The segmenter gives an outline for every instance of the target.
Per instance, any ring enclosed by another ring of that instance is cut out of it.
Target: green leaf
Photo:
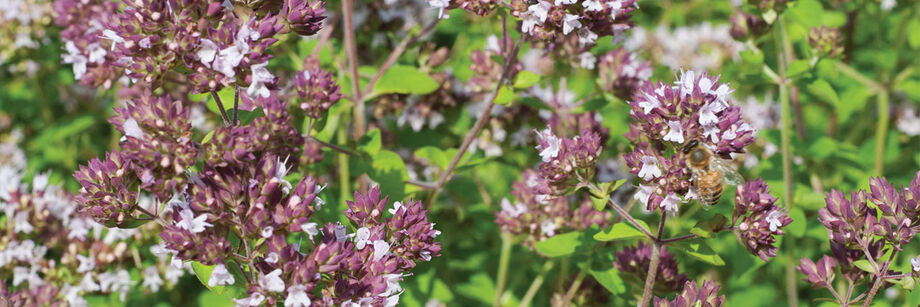
[[[373,156],[377,155],[380,151],[382,147],[381,131],[376,128],[369,131],[357,141],[357,149],[368,154],[368,155]]]
[[[605,182],[598,184],[598,190],[591,189],[592,198],[591,197],[595,210],[601,211],[605,208],[609,200],[610,196],[610,187],[615,182]]]
[[[583,232],[570,232],[563,234],[554,236],[542,241],[536,243],[535,247],[538,252],[543,255],[551,258],[567,256],[574,254],[578,247],[584,244],[583,239]]]
[[[499,90],[497,95],[495,99],[495,103],[501,105],[505,105],[510,104],[513,100],[515,95],[512,89],[506,86],[502,86]]]
[[[541,77],[535,73],[528,71],[522,71],[517,74],[513,86],[513,88],[524,89],[531,87],[539,81]]]
[[[760,69],[764,62],[764,54],[760,52],[757,52],[749,50],[746,50],[739,53],[744,64]]]
[[[853,265],[862,270],[869,273],[874,274],[875,274],[875,270],[871,263],[867,260],[863,259],[862,260],[858,260],[853,262]]]
[[[203,138],[201,142],[203,144],[210,142],[216,130],[211,130],[213,131],[208,132]]]
[[[692,228],[691,228],[690,232],[704,238],[710,238],[714,232],[722,230],[728,221],[726,217],[720,214],[715,214],[711,219],[701,220]]]
[[[599,232],[592,237],[596,240],[605,242],[610,241],[632,239],[634,239],[646,237],[646,235],[642,232],[625,222],[614,224],[611,228],[605,231]]]
[[[800,60],[795,60],[789,64],[787,71],[787,77],[793,78],[806,72],[810,69],[809,62],[805,60],[799,59]]]
[[[425,159],[429,161],[432,165],[437,166],[443,170],[447,168],[449,164],[450,158],[446,155],[444,151],[439,148],[432,146],[426,146],[416,150],[414,154],[416,157]]]
[[[786,228],[787,233],[797,238],[803,236],[805,232],[807,223],[806,216],[803,210],[797,207],[789,210],[789,215],[793,221]]]
[[[833,105],[839,105],[839,99],[836,92],[830,84],[826,81],[822,79],[819,79],[814,82],[808,85],[807,90],[818,98]]]
[[[260,117],[265,115],[261,107],[258,107],[251,111],[242,110],[238,110],[237,118],[242,126],[251,123],[255,118]],[[232,118],[233,114],[233,110],[231,106],[231,108],[227,109],[228,116]]]
[[[911,18],[908,24],[905,32],[908,36],[908,43],[912,49],[916,49],[920,48],[920,19],[915,18]]]
[[[828,158],[838,150],[838,146],[837,141],[834,140],[825,136],[821,136],[820,138],[809,146],[808,151],[811,157],[818,160]]]
[[[405,181],[409,179],[405,164],[399,155],[394,152],[387,150],[381,150],[377,155],[373,156],[371,164],[371,170],[367,173],[374,181],[379,183],[382,191],[390,195],[392,199],[402,199],[405,194]]]
[[[888,280],[889,281],[895,283],[899,285],[904,289],[909,291],[914,289],[916,285],[916,282],[913,276],[908,276],[900,279]]]
[[[699,240],[687,240],[685,241],[681,241],[667,246],[673,247],[691,257],[716,266],[721,266],[726,265],[724,261],[705,241]]]
[[[397,93],[402,94],[427,94],[436,90],[440,86],[437,82],[427,74],[420,71],[415,67],[400,65],[394,65],[385,72],[374,86],[374,92],[377,94]]]
[[[596,281],[602,285],[609,291],[614,294],[620,294],[625,293],[626,289],[624,282],[620,277],[617,270],[611,266],[604,269],[596,270],[593,268],[589,269],[589,273]]]

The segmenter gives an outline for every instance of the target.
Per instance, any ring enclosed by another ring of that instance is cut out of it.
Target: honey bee
[[[719,200],[722,193],[724,183],[732,185],[741,185],[743,178],[738,173],[734,165],[731,160],[716,156],[710,148],[696,139],[692,139],[681,149],[685,157],[685,162],[691,172],[691,191],[697,195],[701,203],[708,206],[716,204]]]

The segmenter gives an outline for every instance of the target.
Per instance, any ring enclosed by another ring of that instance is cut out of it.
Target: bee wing
[[[719,158],[715,158],[712,164],[714,167],[722,173],[724,182],[732,185],[737,186],[743,184],[744,179],[738,172],[731,160],[723,159]]]

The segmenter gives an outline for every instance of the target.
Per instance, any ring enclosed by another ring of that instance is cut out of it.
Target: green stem
[[[779,95],[781,107],[781,143],[783,174],[784,192],[784,199],[786,203],[786,209],[789,210],[793,207],[793,181],[792,176],[790,135],[791,127],[791,116],[789,90],[786,78],[786,60],[783,48],[788,45],[786,31],[783,18],[778,18],[775,33],[776,42],[779,76],[784,81],[779,84]],[[796,287],[795,268],[795,262],[793,252],[794,240],[787,236],[784,244],[789,247],[786,259],[787,263],[786,268],[786,285],[788,304],[793,307],[798,306],[798,299]]]
[[[883,176],[884,147],[885,148],[887,132],[889,120],[889,95],[887,91],[881,91],[877,97],[878,101],[877,110],[879,117],[876,128],[876,136],[875,153],[874,176]]]
[[[502,242],[498,272],[496,296],[494,301],[493,306],[501,306],[501,299],[503,295],[505,283],[506,283],[510,257],[512,244],[512,239],[510,234],[503,232],[501,236]]]
[[[347,154],[340,152],[337,155],[338,160],[339,180],[340,195],[339,204],[340,207],[344,207],[344,202],[349,196],[349,190],[351,189],[350,180],[350,176],[348,156]],[[343,120],[340,129],[337,134],[337,141],[341,144],[345,144],[347,141],[347,137],[346,133],[347,125]]]
[[[641,301],[639,305],[641,307],[649,306],[650,301],[651,302],[653,286],[657,277],[659,263],[660,261],[660,254],[661,246],[656,242],[651,244],[652,252],[650,261],[649,266],[649,271],[646,278],[645,282]]]
[[[538,276],[534,279],[521,301],[520,300],[519,307],[530,306],[530,303],[542,284],[545,278],[546,273],[550,271],[554,265],[554,261],[545,262],[542,270]]]

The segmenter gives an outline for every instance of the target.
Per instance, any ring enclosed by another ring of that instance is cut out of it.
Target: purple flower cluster
[[[439,256],[441,245],[433,240],[440,234],[428,220],[421,202],[409,200],[406,205],[394,201],[392,208],[387,209],[387,196],[382,199],[379,188],[374,186],[367,194],[355,193],[355,201],[349,202],[345,215],[357,229],[354,233],[348,234],[344,225],[336,223],[328,223],[319,229],[317,223],[299,219],[284,228],[263,228],[261,236],[266,238],[264,255],[257,258],[255,265],[260,274],[259,281],[249,285],[249,297],[236,300],[238,304],[258,305],[264,303],[272,305],[283,296],[285,305],[295,305],[308,306],[312,303],[322,306],[349,305],[396,305],[403,289],[398,284],[417,261],[429,261],[433,257]],[[301,232],[308,237],[312,250],[304,252],[304,248],[296,244],[289,244],[285,236],[286,231]],[[226,264],[218,264],[219,270],[215,269],[210,278],[217,284],[236,282],[227,272]],[[301,201],[305,203],[314,201],[315,192]]]
[[[603,228],[609,226],[611,214],[607,212],[594,210],[591,201],[586,199],[573,209],[566,197],[551,196],[551,189],[546,180],[533,170],[528,170],[524,172],[522,181],[515,182],[512,186],[512,193],[517,200],[513,203],[507,199],[502,199],[501,210],[495,213],[495,221],[501,228],[503,232],[525,236],[522,244],[530,248],[537,242],[553,236],[573,230],[583,230],[588,228],[592,225],[598,225]]]
[[[593,178],[598,157],[601,152],[601,143],[599,134],[588,129],[583,129],[580,135],[572,138],[561,138],[555,135],[548,126],[545,130],[535,131],[538,137],[538,148],[542,161],[539,166],[541,177],[545,179],[550,188],[553,195],[563,195],[578,183]]]
[[[193,135],[189,117],[189,108],[184,106],[182,102],[167,96],[158,96],[142,95],[128,103],[125,108],[115,108],[116,115],[108,120],[125,136],[121,144],[125,158],[131,162],[131,169],[141,181],[141,188],[151,192],[160,199],[167,199],[175,190],[186,182],[185,170],[194,164],[199,154],[199,145],[192,140]]]
[[[712,281],[704,281],[701,286],[694,281],[688,281],[681,292],[672,300],[668,301],[667,299],[655,297],[653,306],[658,307],[718,307],[723,305],[726,299],[725,295],[718,295],[719,286]]]
[[[317,32],[323,19],[324,2],[313,0],[285,0],[280,15],[268,10],[270,6],[261,6],[247,17],[234,13],[232,3],[213,0],[188,1],[162,0],[125,1],[122,7],[110,1],[95,0],[91,1],[57,0],[54,5],[59,25],[65,27],[62,35],[67,53],[62,56],[65,63],[73,63],[75,78],[86,84],[109,87],[123,75],[134,81],[156,86],[176,78],[176,71],[189,71],[188,80],[196,92],[217,91],[224,87],[244,86],[249,96],[268,97],[277,80],[266,68],[271,55],[267,51],[277,40],[274,35],[292,30],[308,36]]]
[[[877,236],[881,238],[899,251],[917,235],[917,227],[920,223],[920,171],[909,186],[899,189],[890,184],[885,178],[871,178],[869,182],[870,192],[862,190],[851,192],[849,200],[842,191],[834,190],[827,194],[826,200],[827,206],[819,210],[819,220],[828,228],[831,241],[846,245],[862,245],[867,243]]]
[[[797,270],[806,275],[806,281],[816,288],[825,288],[832,287],[832,283],[835,277],[835,272],[836,262],[832,257],[825,255],[816,263],[807,257],[800,259],[800,264],[797,268]]]
[[[0,277],[7,282],[0,284],[0,297],[13,306],[30,306],[63,304],[75,306],[87,305],[82,296],[95,294],[118,293],[123,301],[132,287],[139,286],[150,292],[156,292],[165,286],[172,287],[185,272],[183,268],[174,268],[167,265],[165,260],[157,260],[145,267],[136,267],[134,263],[141,263],[139,258],[132,259],[128,244],[141,249],[151,245],[156,238],[148,232],[159,227],[155,224],[145,225],[145,229],[132,229],[106,228],[79,212],[74,197],[59,186],[49,183],[48,173],[34,175],[31,186],[19,183],[24,173],[12,164],[1,164],[0,170],[0,216],[5,222],[0,225]],[[142,282],[128,273],[131,268],[142,271]]]
[[[768,193],[768,186],[759,178],[754,181],[750,181],[736,188],[735,199],[735,208],[732,218],[732,224],[736,226],[734,230],[743,245],[752,253],[766,261],[771,257],[775,257],[778,248],[774,246],[776,236],[785,234],[781,229],[793,221],[784,210],[775,204],[776,198]]]
[[[578,2],[574,0],[534,1],[516,0],[511,3],[512,15],[522,18],[521,32],[528,34],[538,40],[550,43],[559,42],[571,34],[577,37],[580,46],[593,46],[598,38],[624,32],[634,26],[630,16],[638,7],[635,0],[591,0]]]
[[[833,291],[832,283],[838,267],[847,280],[853,282],[866,280],[871,284],[880,278],[887,276],[896,276],[900,274],[890,269],[896,253],[914,238],[920,225],[917,221],[920,216],[920,173],[918,171],[908,187],[896,188],[884,178],[870,178],[869,191],[861,190],[851,192],[849,197],[839,190],[833,190],[826,195],[827,207],[819,209],[819,220],[827,229],[830,240],[831,256],[825,255],[816,263],[808,258],[802,258],[797,269],[806,276],[806,280],[815,288],[827,288]],[[857,261],[869,262],[876,273],[870,273],[856,266]],[[920,270],[920,257],[911,259],[912,275],[916,275]],[[886,254],[893,255],[884,259]]]
[[[318,63],[308,59],[307,67],[303,70],[297,73],[293,78],[293,86],[297,94],[300,98],[299,107],[308,116],[315,118],[319,118],[341,99],[342,95],[339,91],[339,87],[332,78],[332,73],[319,67]]]
[[[653,72],[652,66],[650,62],[641,60],[637,57],[636,53],[630,52],[621,47],[619,47],[601,56],[598,62],[598,72],[602,89],[624,100],[634,97],[635,93],[647,83]]]
[[[729,158],[731,153],[744,153],[746,147],[754,142],[755,129],[742,119],[741,108],[732,104],[729,96],[733,91],[728,84],[720,84],[717,77],[711,77],[704,73],[698,74],[691,70],[682,72],[679,80],[673,85],[662,83],[654,84],[648,83],[632,97],[630,115],[634,120],[626,136],[635,144],[633,151],[623,156],[632,172],[643,180],[635,197],[650,210],[662,209],[675,214],[678,209],[678,203],[688,200],[689,183],[686,179],[689,175],[681,155],[668,153],[678,152],[689,141],[696,140],[708,148],[718,157]]]
[[[167,96],[154,97],[142,94],[117,112],[109,121],[124,135],[120,150],[109,153],[105,160],[93,160],[74,174],[83,187],[77,198],[79,211],[89,212],[95,220],[108,226],[135,227],[154,218],[163,229],[157,232],[162,243],[155,248],[155,255],[172,256],[171,267],[182,268],[190,261],[214,267],[211,276],[199,276],[211,286],[224,286],[246,281],[247,298],[237,298],[237,303],[245,305],[274,304],[280,300],[289,305],[317,303],[325,306],[355,304],[394,305],[401,292],[399,282],[418,261],[427,261],[440,254],[440,245],[433,240],[439,233],[427,219],[427,212],[418,201],[395,202],[392,209],[386,210],[387,198],[380,199],[380,190],[375,187],[366,195],[357,193],[345,213],[358,231],[348,236],[345,225],[328,223],[324,226],[312,217],[326,203],[318,196],[324,188],[314,177],[305,176],[293,183],[288,175],[302,163],[313,163],[321,153],[317,143],[310,141],[293,126],[285,104],[273,95],[241,98],[241,104],[263,113],[247,123],[231,123],[217,128],[200,143],[192,139],[189,108]],[[152,205],[137,204],[144,195],[138,190],[154,194]],[[310,247],[287,243],[311,241]]]
[[[616,259],[612,264],[618,271],[628,273],[633,282],[641,287],[647,277],[650,267],[652,249],[651,246],[644,243],[640,243],[636,246],[632,247],[626,247],[619,251],[615,252]],[[665,246],[660,246],[660,260],[653,291],[661,293],[670,293],[679,290],[687,280],[686,274],[679,273],[678,264],[673,254],[669,253]]]

